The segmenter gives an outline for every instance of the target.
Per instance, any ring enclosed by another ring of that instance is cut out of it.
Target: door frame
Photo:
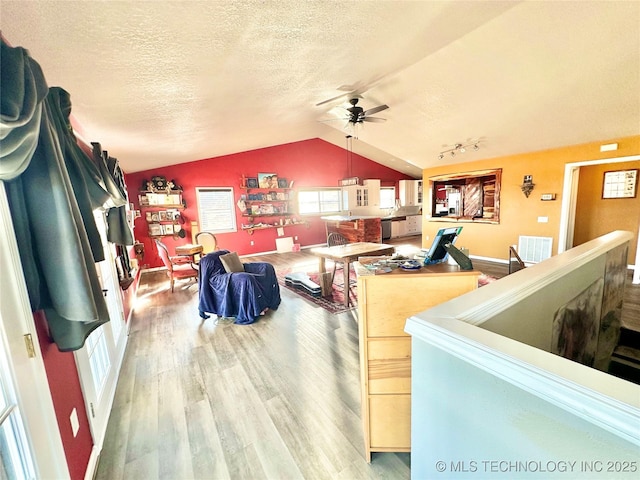
[[[105,260],[95,264],[108,308],[110,320],[93,331],[91,335],[102,334],[101,341],[106,348],[109,361],[109,370],[105,377],[103,387],[100,392],[96,391],[88,350],[90,342],[86,342],[82,348],[74,352],[74,356],[80,382],[93,441],[93,447],[87,470],[87,477],[91,478],[95,470],[102,448],[113,403],[120,370],[124,356],[128,337],[127,325],[125,319],[120,286],[115,265],[115,253],[112,245],[107,239],[107,224],[104,210],[94,211],[94,216],[100,235],[105,256]],[[115,337],[113,326],[116,321],[119,325],[118,338]]]
[[[636,161],[640,160],[640,155],[629,156],[592,160],[588,160],[570,163],[565,164],[564,182],[563,186],[558,247],[558,254],[572,248],[575,224],[575,214],[577,206],[577,202],[578,184],[580,168],[584,166],[588,166],[611,163],[618,163]],[[640,229],[638,235],[638,242],[634,273],[633,278],[633,283],[640,283]]]
[[[45,477],[67,479],[70,475],[56,417],[55,411],[28,296],[12,220],[8,205],[4,182],[0,181],[0,264],[3,270],[0,282],[0,338],[8,354],[9,375],[13,380],[18,405],[24,424],[25,431],[30,447],[37,478]],[[31,335],[36,357],[30,358],[25,346],[25,335]]]

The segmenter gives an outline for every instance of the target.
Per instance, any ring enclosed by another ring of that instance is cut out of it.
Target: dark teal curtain
[[[90,332],[110,319],[98,278],[95,262],[103,260],[104,256],[93,214],[94,208],[125,206],[125,197],[109,192],[100,170],[78,146],[68,123],[70,104],[68,93],[58,88],[48,89],[40,68],[25,49],[8,47],[3,41],[1,46],[0,179],[5,182],[11,214],[32,309],[45,311],[51,337],[61,351],[71,351],[81,348]]]

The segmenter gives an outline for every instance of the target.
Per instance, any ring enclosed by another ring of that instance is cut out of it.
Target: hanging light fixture
[[[464,154],[467,150],[467,148],[472,147],[474,151],[479,150],[479,141],[473,141],[464,144],[460,143],[456,143],[452,148],[445,150],[439,153],[438,158],[440,160],[444,159],[445,154],[449,154],[452,158],[456,156],[457,153]]]

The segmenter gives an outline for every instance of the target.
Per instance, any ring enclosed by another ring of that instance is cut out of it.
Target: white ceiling
[[[366,123],[353,142],[353,151],[418,178],[425,167],[456,161],[470,161],[640,133],[640,1],[546,1],[542,2],[442,1],[180,1],[1,1],[0,10],[1,33],[12,46],[24,46],[42,67],[49,84],[69,90],[81,138],[99,142],[129,172],[319,137],[346,148],[344,121],[318,122],[335,117],[336,105],[346,105],[347,96],[317,107],[319,102],[356,89],[361,95],[360,105],[366,109],[385,103],[391,108],[377,114],[386,123]],[[438,160],[438,153],[456,143],[480,139],[480,150]]]

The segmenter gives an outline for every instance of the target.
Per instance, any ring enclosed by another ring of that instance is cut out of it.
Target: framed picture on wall
[[[635,198],[636,196],[638,179],[638,169],[627,170],[609,171],[604,173],[602,199],[624,198]]]
[[[258,188],[258,179],[255,177],[250,177],[246,179],[246,184],[247,188]]]
[[[278,178],[277,174],[273,173],[258,173],[258,183],[260,188],[278,188]]]
[[[288,188],[288,182],[286,178],[278,178],[277,182],[278,186],[278,188]]]

